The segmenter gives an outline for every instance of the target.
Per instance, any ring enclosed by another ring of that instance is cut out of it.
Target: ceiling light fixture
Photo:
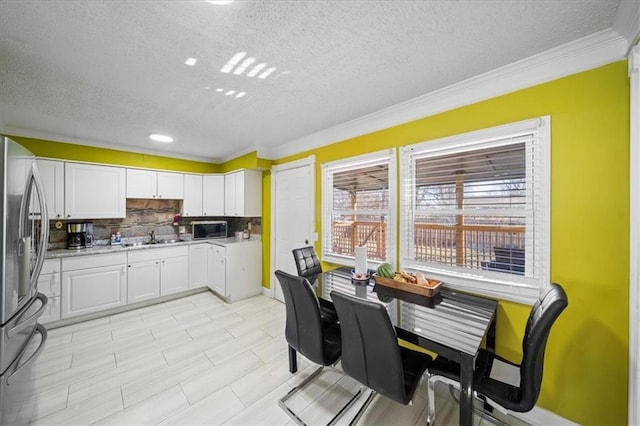
[[[270,67],[257,77],[264,80],[267,77],[277,69],[274,67]]]
[[[158,134],[149,134],[150,139],[158,142],[169,143],[173,142],[175,140],[171,137],[166,135]]]
[[[186,59],[185,64],[189,66],[195,66],[197,61],[197,58],[190,57]]]
[[[222,92],[225,90],[222,88],[218,88],[217,87],[216,92]]]
[[[249,77],[253,77],[257,75],[267,64],[265,63],[261,63],[257,65],[246,75]]]
[[[249,57],[244,60],[233,72],[233,74],[237,75],[241,75],[254,61],[255,63],[255,58],[251,57]]]
[[[224,73],[228,73],[248,54],[245,52],[237,52],[221,69],[220,71]]]
[[[235,0],[217,0],[219,1],[211,0],[206,0],[206,2],[211,4],[218,5],[224,5],[232,3]]]
[[[230,90],[226,92],[225,95],[229,96],[234,94],[235,92],[235,90]]]
[[[236,96],[236,98],[241,98],[245,96],[246,94],[246,92],[239,92]]]

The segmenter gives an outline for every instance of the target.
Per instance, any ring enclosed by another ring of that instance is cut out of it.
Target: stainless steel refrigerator
[[[45,198],[34,155],[22,146],[6,137],[0,136],[0,184],[3,188],[0,203],[3,218],[0,232],[0,425],[19,425],[27,423],[34,407],[32,364],[44,348],[47,337],[46,329],[37,322],[47,303],[47,297],[37,291],[37,282],[46,252],[49,229]]]

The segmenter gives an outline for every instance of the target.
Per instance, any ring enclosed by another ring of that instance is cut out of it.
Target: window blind
[[[393,213],[396,203],[396,162],[394,149],[329,163],[322,164],[323,208],[323,221],[322,232],[323,238],[322,251],[323,261],[353,266],[356,246],[367,246],[367,258],[372,264],[384,262],[395,257],[395,217]]]
[[[549,199],[548,117],[405,147],[401,149],[400,242],[400,256],[402,269],[420,270],[453,286],[498,297],[529,302],[533,301],[549,283]]]

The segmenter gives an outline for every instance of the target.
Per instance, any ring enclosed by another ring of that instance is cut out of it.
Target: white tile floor
[[[210,425],[214,424],[261,425],[294,424],[277,405],[277,401],[317,367],[298,355],[298,373],[293,375],[288,372],[287,344],[284,338],[285,310],[283,304],[261,295],[232,304],[225,303],[209,292],[198,294],[140,309],[50,330],[46,348],[35,364],[37,408],[31,420],[33,425]],[[312,384],[287,403],[310,425],[326,423],[343,403],[348,392],[355,392],[357,385],[352,379],[326,369]],[[426,380],[422,382],[411,406],[405,406],[378,396],[359,424],[426,424]],[[457,424],[457,409],[443,385],[437,391],[438,424]],[[357,404],[344,418],[349,419],[358,408]],[[478,418],[477,423],[486,424]]]

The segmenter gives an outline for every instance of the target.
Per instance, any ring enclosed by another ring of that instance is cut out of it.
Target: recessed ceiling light
[[[246,52],[238,52],[222,67],[221,72],[225,73],[229,73],[247,54]]]
[[[185,64],[189,66],[195,66],[196,62],[197,62],[197,58],[190,57],[186,59]]]
[[[216,5],[224,5],[232,3],[235,0],[217,0],[219,1],[211,0],[206,0],[207,3],[210,3]]]
[[[217,87],[216,92],[222,92],[225,90],[222,88],[218,88]]]
[[[237,75],[241,75],[247,68],[249,66],[255,61],[255,58],[251,57],[245,59],[244,60],[233,72],[233,74]]]
[[[158,142],[169,143],[173,142],[175,140],[171,137],[166,135],[158,134],[150,134],[149,137],[150,139]]]
[[[236,98],[241,98],[245,96],[246,94],[246,92],[239,92],[236,96]]]
[[[270,67],[257,77],[264,80],[267,77],[277,69],[274,67]]]
[[[225,95],[229,96],[234,94],[235,92],[235,90],[230,90],[226,92]]]
[[[257,75],[267,64],[265,63],[261,63],[257,65],[246,75],[249,77],[253,77]]]

